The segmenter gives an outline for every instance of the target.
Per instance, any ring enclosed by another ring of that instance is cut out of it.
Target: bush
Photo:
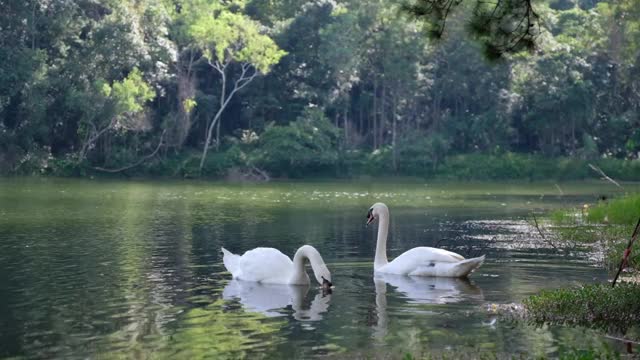
[[[415,134],[401,140],[397,146],[397,164],[399,173],[405,175],[418,175],[427,177],[434,176],[438,166],[442,161],[450,145],[443,137],[437,134],[426,136],[419,134]]]
[[[443,165],[438,168],[438,172],[445,177],[451,178],[484,180],[507,179],[531,179],[544,178],[549,171],[545,167],[544,162],[540,162],[538,158],[531,156],[512,153],[506,153],[501,155],[471,154],[464,154],[452,156],[446,158]]]
[[[539,155],[532,155],[507,152],[502,154],[484,154],[478,153],[454,155],[445,158],[444,163],[436,169],[438,176],[459,179],[492,180],[514,179],[545,180],[551,179],[560,180],[576,180],[594,178],[599,176],[588,166],[589,162],[599,167],[607,174],[613,178],[621,180],[640,180],[640,161],[634,160],[608,159],[600,159],[596,161],[590,161],[572,158],[546,158]]]
[[[145,162],[139,166],[130,170],[132,173],[144,175],[177,177],[188,178],[196,178],[200,176],[200,161],[202,153],[196,150],[192,150],[166,156],[167,157],[156,157]],[[202,172],[202,176],[220,178],[224,177],[231,168],[244,165],[244,156],[242,151],[238,145],[234,145],[216,152],[210,152],[206,158]]]
[[[340,131],[328,121],[320,109],[308,109],[298,120],[286,126],[270,126],[263,132],[250,153],[251,162],[275,176],[296,177],[311,175],[335,174],[339,158]]]

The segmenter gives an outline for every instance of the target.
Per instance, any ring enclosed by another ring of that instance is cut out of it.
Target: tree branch
[[[137,166],[156,155],[160,149],[163,143],[163,139],[166,132],[166,129],[164,129],[160,137],[160,140],[155,150],[150,154],[143,157],[138,161],[130,165],[119,168],[114,169],[110,169],[99,167],[93,167],[94,170],[102,171],[104,172],[115,173],[127,170]]]
[[[532,212],[532,216],[534,221],[535,226],[538,232],[541,237],[546,243],[550,245],[556,250],[558,250],[558,249],[553,242],[552,242],[546,238],[546,237],[539,226],[535,213]]]
[[[590,163],[587,165],[592,169],[600,174],[603,178],[604,179],[612,183],[621,189],[625,190],[624,189],[620,184],[608,176],[598,167]]]

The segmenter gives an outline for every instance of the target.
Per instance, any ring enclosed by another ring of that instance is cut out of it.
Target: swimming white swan
[[[298,249],[294,256],[293,261],[277,249],[260,247],[250,250],[241,255],[233,254],[222,247],[224,265],[234,279],[271,284],[306,285],[310,284],[310,279],[305,270],[305,259],[309,260],[317,282],[325,289],[331,288],[331,275],[320,254],[315,248],[309,245],[304,245]]]
[[[485,256],[470,259],[466,259],[461,255],[442,249],[427,247],[417,247],[409,250],[398,256],[390,263],[387,258],[386,249],[389,221],[389,211],[387,206],[383,203],[376,203],[369,209],[367,217],[367,225],[376,219],[380,220],[377,237],[377,243],[374,264],[374,271],[377,273],[383,273],[401,275],[427,276],[448,277],[466,277],[483,263]]]

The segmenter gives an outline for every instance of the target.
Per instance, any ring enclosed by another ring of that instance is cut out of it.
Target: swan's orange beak
[[[368,226],[369,224],[375,220],[375,218],[373,214],[371,208],[368,212],[366,225]]]

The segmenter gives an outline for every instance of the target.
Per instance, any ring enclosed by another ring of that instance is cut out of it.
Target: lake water
[[[357,182],[234,184],[199,182],[105,181],[19,178],[0,179],[0,357],[57,358],[115,357],[156,358],[297,358],[317,356],[378,358],[448,354],[527,357],[550,356],[582,349],[625,348],[595,331],[565,327],[537,327],[496,318],[487,311],[488,304],[516,302],[542,289],[606,280],[607,272],[586,261],[583,253],[568,258],[552,252],[525,221],[531,211],[540,212],[560,206],[577,206],[617,190],[605,182],[558,184],[456,184],[416,182],[396,183],[365,180]],[[258,246],[276,247],[290,256],[303,244],[312,244],[320,251],[332,272],[335,289],[327,296],[315,287],[268,286],[232,281],[222,265],[221,245],[238,254]],[[486,263],[467,280],[397,277],[373,277],[372,265],[377,225],[364,227],[368,208],[376,201],[386,202],[391,212],[389,254],[391,258],[414,246],[438,246],[469,256],[487,254]]]

